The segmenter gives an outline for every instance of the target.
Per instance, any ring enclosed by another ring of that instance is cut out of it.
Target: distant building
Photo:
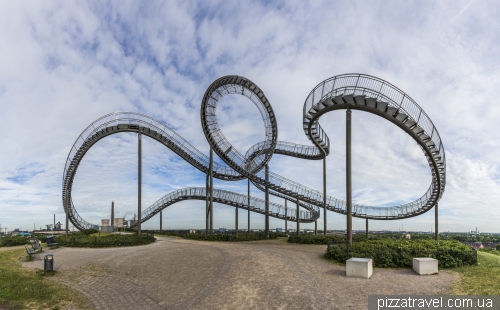
[[[402,238],[411,239],[411,235],[409,234],[402,234]]]

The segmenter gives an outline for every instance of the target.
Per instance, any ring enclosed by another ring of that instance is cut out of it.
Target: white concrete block
[[[370,278],[372,274],[373,270],[372,263],[372,259],[370,258],[350,258],[350,259],[346,261],[346,276],[349,277],[353,277]]]
[[[413,258],[413,270],[419,274],[422,275],[434,274],[438,273],[438,260],[431,258],[425,257],[423,258]]]

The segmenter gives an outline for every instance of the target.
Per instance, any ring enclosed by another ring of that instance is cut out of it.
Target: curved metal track
[[[274,153],[314,160],[321,159],[329,154],[329,140],[318,122],[320,116],[327,112],[339,109],[358,109],[378,115],[394,123],[410,135],[421,147],[430,165],[433,176],[432,182],[427,192],[420,198],[405,205],[389,207],[353,206],[353,216],[362,218],[391,220],[411,217],[424,213],[433,207],[441,197],[445,186],[445,173],[446,169],[444,148],[436,129],[426,114],[411,98],[391,84],[371,76],[356,74],[335,76],[321,83],[309,94],[304,105],[304,131],[315,146],[306,146],[277,140],[277,122],[271,106],[260,88],[248,79],[237,76],[225,76],[212,83],[205,93],[202,103],[201,112],[202,128],[211,146],[227,165],[214,163],[213,174],[215,178],[230,181],[248,178],[261,190],[268,187],[273,195],[293,201],[300,200],[302,206],[308,210],[300,213],[300,222],[310,222],[319,218],[319,207],[323,206],[323,193],[270,172],[267,182],[263,169]],[[75,142],[68,156],[63,175],[63,205],[75,227],[82,229],[98,226],[87,222],[78,215],[71,198],[71,191],[74,178],[78,165],[91,146],[104,137],[119,132],[140,132],[162,143],[202,172],[207,173],[209,168],[209,158],[198,150],[164,123],[142,114],[130,112],[117,112],[101,117],[85,129]],[[223,97],[232,94],[245,95],[256,105],[262,116],[265,126],[265,141],[252,146],[244,155],[236,150],[224,136],[218,124],[216,114],[217,102]],[[224,194],[226,198],[214,197],[215,201],[244,208],[239,202],[243,195],[217,190],[217,194]],[[143,222],[170,204],[160,202],[175,194],[170,193],[142,213]],[[327,195],[326,200],[328,209],[335,212],[346,214],[346,202]],[[185,194],[182,199],[201,199],[199,194],[191,196]],[[260,208],[251,211],[262,213]],[[187,192],[193,189],[182,189]],[[276,217],[280,218],[279,211]]]
[[[206,189],[203,187],[193,187],[189,188],[185,188],[174,191],[166,195],[157,201],[140,214],[145,217],[141,221],[146,221],[151,218],[165,208],[180,201],[187,200],[201,200],[205,201],[206,197]],[[265,204],[265,200],[253,197],[250,197],[250,204],[248,208],[248,196],[224,190],[214,189],[214,202],[225,204],[265,215],[266,213]],[[279,219],[296,221],[296,209],[289,207],[285,208],[283,205],[271,202],[269,202],[269,215]],[[315,219],[311,217],[312,213],[302,210],[299,216],[301,222],[314,222]]]

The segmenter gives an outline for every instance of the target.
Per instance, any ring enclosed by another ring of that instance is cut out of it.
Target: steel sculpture
[[[86,152],[100,139],[119,132],[135,132],[152,138],[166,146],[193,166],[207,175],[207,183],[213,184],[212,177],[228,181],[247,179],[261,190],[298,204],[295,209],[245,195],[210,188],[212,195],[204,188],[186,188],[169,193],[141,213],[139,222],[144,222],[173,203],[188,199],[208,200],[233,206],[277,218],[297,221],[297,233],[301,222],[314,222],[319,218],[319,207],[343,214],[348,214],[347,202],[330,196],[281,176],[265,169],[273,154],[281,154],[311,160],[324,160],[329,153],[329,140],[319,123],[319,118],[327,112],[341,109],[366,111],[387,119],[402,129],[418,143],[427,159],[432,173],[432,182],[426,193],[417,200],[400,206],[384,207],[365,206],[357,204],[352,204],[352,216],[357,218],[388,220],[407,218],[422,214],[436,206],[444,191],[446,182],[446,165],[444,148],[437,130],[425,112],[407,95],[391,84],[375,77],[359,74],[348,74],[332,77],[317,85],[308,96],[303,106],[303,129],[314,145],[310,146],[278,141],[277,120],[269,102],[260,88],[250,80],[239,76],[225,76],[214,81],[205,92],[201,107],[201,120],[204,133],[213,151],[224,161],[225,165],[211,161],[209,156],[202,153],[163,122],[142,114],[131,112],[121,112],[111,113],[100,118],[87,127],[77,139],[69,153],[63,174],[62,195],[63,205],[69,219],[78,229],[97,228],[79,216],[71,198],[72,185],[78,166]],[[250,99],[259,109],[265,125],[265,140],[253,146],[244,154],[235,149],[225,137],[217,121],[216,111],[218,102],[222,97],[232,94],[243,95]],[[206,215],[212,217],[212,203],[207,204]],[[325,176],[323,189],[326,193]],[[299,204],[304,210],[299,211]]]

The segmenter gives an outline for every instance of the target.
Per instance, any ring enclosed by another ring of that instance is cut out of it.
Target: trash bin
[[[53,254],[46,254],[44,258],[44,273],[47,272],[52,272],[54,267],[54,263]]]

